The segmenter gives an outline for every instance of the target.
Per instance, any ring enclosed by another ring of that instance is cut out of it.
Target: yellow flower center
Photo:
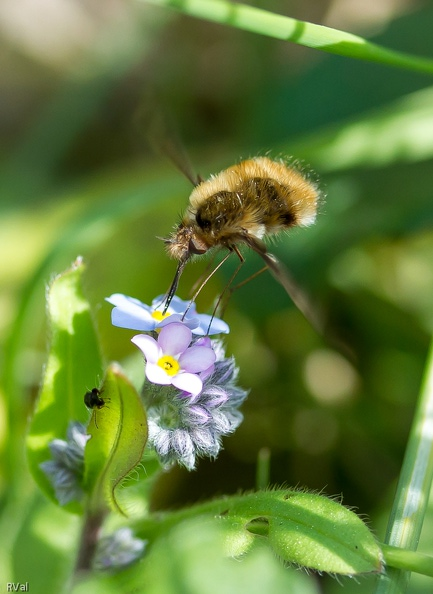
[[[171,356],[165,355],[158,360],[157,365],[161,367],[169,376],[175,376],[179,372],[180,368],[178,361]]]
[[[161,321],[166,318],[170,316],[171,314],[167,312],[166,313],[156,310],[157,311],[152,312],[152,317],[158,321]]]

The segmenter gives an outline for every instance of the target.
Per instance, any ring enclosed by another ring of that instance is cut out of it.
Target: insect
[[[102,390],[97,389],[99,388],[94,388],[91,390],[86,392],[84,396],[84,402],[87,408],[91,409],[95,411],[95,424],[98,429],[98,426],[96,420],[96,410],[99,410],[103,408],[110,399],[105,399],[101,397]]]
[[[293,167],[289,166],[282,160],[273,160],[267,157],[255,157],[234,165],[205,181],[198,179],[189,199],[189,205],[175,231],[164,241],[169,255],[178,260],[178,266],[171,286],[167,294],[164,311],[166,311],[176,291],[183,269],[192,256],[204,254],[214,248],[226,248],[231,253],[236,253],[242,265],[244,259],[238,246],[243,244],[248,246],[261,257],[273,275],[282,285],[295,303],[308,319],[314,318],[314,313],[305,296],[275,256],[268,252],[263,239],[296,226],[308,226],[314,223],[320,195],[317,185]]]
[[[92,390],[85,393],[84,398],[84,402],[87,408],[92,409],[100,409],[107,403],[101,396],[101,391],[97,388],[93,388]]]

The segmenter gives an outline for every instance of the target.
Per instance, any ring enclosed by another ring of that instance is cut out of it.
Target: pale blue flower
[[[84,469],[84,451],[86,443],[90,436],[86,434],[86,430],[85,426],[78,422],[70,422],[67,431],[67,441],[59,439],[53,439],[49,445],[52,459],[41,463],[40,467],[48,477],[53,485],[56,497],[60,505],[65,505],[71,501],[80,500],[83,496],[83,491],[81,487],[81,481]]]
[[[113,325],[134,330],[150,332],[164,327],[168,324],[182,321],[196,335],[216,334],[229,332],[229,327],[224,321],[206,314],[197,314],[195,303],[181,300],[178,296],[174,296],[165,315],[163,314],[164,302],[164,295],[159,296],[153,300],[150,307],[137,299],[122,294],[116,293],[105,299],[115,307],[112,311],[112,321]]]
[[[116,569],[123,569],[136,561],[142,556],[148,541],[134,537],[132,530],[128,527],[124,527],[119,529],[112,534],[101,538],[98,542],[93,564],[94,568],[99,570]]]

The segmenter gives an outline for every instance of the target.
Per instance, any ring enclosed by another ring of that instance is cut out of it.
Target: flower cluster
[[[84,472],[84,452],[86,443],[90,438],[84,425],[76,421],[70,421],[67,430],[67,440],[53,439],[49,444],[51,459],[41,463],[40,467],[49,479],[53,486],[56,497],[60,505],[65,505],[73,501],[83,501],[84,492],[81,486]],[[128,566],[140,558],[148,542],[134,536],[131,529],[126,527],[118,530],[112,534],[98,539],[96,553],[92,563],[94,568],[99,570],[116,569],[122,569]]]
[[[122,569],[132,564],[141,557],[147,545],[147,541],[135,537],[130,527],[124,527],[119,529],[109,536],[103,536],[98,540],[96,552],[93,562],[93,567],[98,570],[117,569]]]
[[[132,341],[141,351],[145,360],[145,374],[147,381],[144,385],[143,394],[146,401],[149,429],[149,444],[154,448],[163,465],[170,465],[177,462],[190,470],[194,468],[198,457],[216,457],[220,451],[222,438],[235,430],[243,419],[238,409],[247,396],[247,392],[236,385],[238,371],[232,358],[226,358],[221,341],[208,337],[213,334],[228,333],[229,329],[225,322],[207,315],[197,313],[195,305],[174,297],[166,313],[162,313],[163,297],[157,297],[150,307],[135,299],[116,293],[106,300],[113,304],[112,323],[117,326],[149,332],[133,336]]]
[[[86,430],[85,426],[78,422],[70,422],[67,431],[67,440],[53,439],[49,445],[52,459],[41,463],[40,467],[50,480],[54,488],[57,499],[60,505],[65,505],[70,502],[76,500],[81,500],[83,493],[80,483],[84,470],[84,451],[86,443],[90,436],[86,434]]]

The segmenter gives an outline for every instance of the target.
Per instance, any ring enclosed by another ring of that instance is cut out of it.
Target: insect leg
[[[189,292],[189,296],[194,295],[197,288],[203,281],[204,278],[208,275],[214,264],[215,256],[215,254],[213,254],[211,259],[206,266],[206,267],[195,283],[194,283]]]
[[[232,253],[231,249],[218,264],[214,268],[201,283],[199,287],[194,294],[188,306],[183,315],[183,319],[186,315],[190,308],[192,304],[196,299],[203,288],[207,283],[210,279],[226,261]]]
[[[233,287],[230,287],[231,282],[233,281],[239,270],[240,265],[235,274],[234,274],[221,295],[219,297],[216,305],[214,311],[214,315],[216,314],[217,308],[221,305],[218,315],[222,318],[227,306],[229,301],[233,293],[258,276],[269,269],[268,266],[266,266],[257,271]],[[227,293],[224,298],[224,302],[221,304],[224,293]]]
[[[239,263],[237,267],[228,282],[219,296],[216,302],[214,309],[212,313],[211,321],[209,325],[209,328],[223,299],[229,290],[229,293],[225,300],[223,308],[221,308],[220,317],[223,317],[224,312],[228,304],[229,299],[233,291],[229,289],[235,278],[236,277],[245,261],[243,256],[237,247],[234,245],[229,248],[231,253],[232,251],[235,252],[239,259]]]

